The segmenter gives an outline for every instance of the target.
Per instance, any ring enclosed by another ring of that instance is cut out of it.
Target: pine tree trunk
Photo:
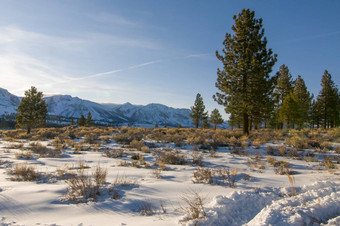
[[[248,114],[244,112],[243,115],[243,134],[245,134],[249,135],[249,118]]]

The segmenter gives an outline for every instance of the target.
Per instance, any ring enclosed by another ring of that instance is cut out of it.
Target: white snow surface
[[[210,206],[207,210],[207,219],[200,222],[200,225],[246,225],[250,226],[271,225],[319,225],[322,223],[326,225],[339,225],[340,205],[340,182],[321,181],[308,186],[303,186],[296,196],[288,196],[287,189],[281,189],[267,188],[263,190],[251,191],[236,191],[227,196],[216,196],[210,204]]]
[[[253,179],[247,180],[237,179],[235,189],[227,186],[193,183],[192,178],[197,166],[189,164],[185,165],[167,165],[168,171],[161,171],[161,178],[157,179],[152,176],[152,168],[140,168],[119,166],[122,160],[131,161],[130,154],[118,159],[105,157],[102,152],[85,151],[80,154],[74,154],[72,149],[65,149],[63,158],[36,158],[28,160],[16,159],[15,154],[21,150],[7,148],[11,143],[0,139],[0,191],[0,225],[101,225],[143,225],[154,226],[181,225],[185,224],[190,225],[242,225],[340,225],[340,180],[338,168],[334,173],[317,169],[318,163],[308,163],[302,160],[289,159],[285,157],[277,157],[277,159],[289,161],[296,172],[295,179],[296,196],[288,196],[291,192],[291,186],[286,175],[276,175],[272,167],[268,165],[261,172],[252,170],[246,165],[248,157],[231,154],[227,148],[219,148],[215,157],[211,157],[209,153],[204,153],[204,166],[214,168],[226,167],[231,168],[238,168],[240,172],[249,174]],[[108,170],[107,183],[98,200],[85,203],[76,203],[65,200],[68,187],[64,180],[29,182],[10,181],[4,162],[21,163],[25,162],[36,167],[39,172],[52,174],[66,165],[71,166],[76,164],[80,160],[84,160],[91,167],[85,170],[90,176],[98,163]],[[195,221],[182,221],[187,218],[186,212],[180,211],[180,207],[185,204],[180,197],[189,191],[196,191],[206,198],[205,206],[206,218]],[[112,199],[107,190],[114,182],[118,174],[139,182],[136,186],[121,187],[119,191],[122,197],[118,200]],[[150,203],[155,212],[149,216],[141,215],[138,209],[143,201]],[[177,149],[190,158],[193,147],[188,145]],[[155,156],[150,153],[141,153],[146,161],[152,166]],[[101,145],[101,148],[115,149],[121,147],[116,142]],[[165,206],[166,212],[162,212],[161,203]],[[52,141],[45,141],[41,144],[47,145]],[[249,153],[256,150],[249,148]],[[30,142],[24,141],[26,146]]]

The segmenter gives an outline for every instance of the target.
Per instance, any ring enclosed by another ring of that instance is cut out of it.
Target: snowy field
[[[340,130],[324,131],[320,130],[275,132],[271,131],[256,132],[250,137],[241,136],[240,131],[177,129],[146,129],[126,128],[120,129],[77,128],[73,129],[51,129],[35,130],[31,136],[27,136],[24,131],[3,131],[0,143],[0,225],[196,225],[340,225]]]

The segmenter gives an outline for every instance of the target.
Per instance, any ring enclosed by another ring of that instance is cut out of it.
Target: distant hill
[[[193,126],[192,121],[189,115],[191,111],[188,109],[179,109],[166,106],[161,104],[135,105],[129,103],[123,104],[101,104],[68,95],[55,95],[44,98],[48,106],[48,118],[56,123],[69,123],[72,118],[79,118],[82,113],[86,117],[89,111],[90,112],[95,123],[106,125],[133,126],[153,127],[156,123],[160,126],[176,127],[179,123],[184,127],[189,127]],[[0,88],[0,116],[13,115],[17,113],[17,109],[21,98],[10,93],[5,89]]]

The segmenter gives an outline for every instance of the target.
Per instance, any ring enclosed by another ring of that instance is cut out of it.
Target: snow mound
[[[340,183],[327,181],[323,182],[318,182],[312,185],[302,187],[296,196],[284,196],[285,193],[281,192],[287,189],[277,189],[273,188],[265,191],[236,191],[227,196],[216,196],[207,209],[207,219],[200,221],[200,225],[246,225],[250,226],[269,225],[318,225],[322,224],[327,225],[339,225],[340,219]]]

